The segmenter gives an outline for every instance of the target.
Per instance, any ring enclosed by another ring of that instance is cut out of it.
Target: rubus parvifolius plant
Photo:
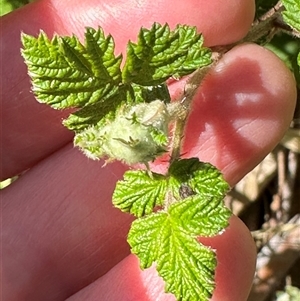
[[[215,236],[226,228],[231,212],[224,206],[223,199],[229,188],[219,171],[209,163],[200,162],[197,158],[181,158],[182,137],[190,134],[184,131],[192,100],[203,79],[220,56],[235,45],[229,45],[210,49],[203,46],[203,38],[193,26],[179,25],[172,31],[167,24],[161,25],[155,22],[150,29],[141,28],[136,43],[129,41],[127,48],[126,58],[123,63],[122,55],[116,56],[114,52],[114,40],[101,29],[86,28],[84,45],[76,36],[64,37],[56,35],[50,39],[41,31],[37,38],[22,33],[22,54],[28,67],[29,74],[32,80],[33,91],[38,101],[49,105],[56,109],[77,108],[62,124],[75,132],[74,144],[82,150],[88,157],[96,160],[102,158],[107,161],[118,160],[130,165],[141,163],[145,164],[145,169],[130,169],[124,175],[123,180],[117,182],[112,201],[115,207],[132,214],[137,218],[132,224],[128,237],[132,252],[139,257],[141,268],[145,269],[155,263],[158,272],[165,282],[165,290],[174,294],[177,300],[192,301],[204,301],[210,298],[215,287],[214,276],[217,263],[215,251],[199,242],[197,236]],[[250,32],[240,43],[251,41],[262,43],[269,40],[274,34],[274,29],[287,31],[295,35],[299,35],[300,3],[294,0],[285,0],[286,11],[281,3],[261,17],[253,26]],[[191,73],[180,99],[171,101],[166,81],[170,78],[178,79]],[[149,163],[165,153],[169,153],[168,170],[162,175],[150,170]]]
[[[48,104],[57,109],[75,107],[79,108],[63,122],[66,127],[75,131],[74,143],[91,159],[119,160],[129,164],[143,163],[148,167],[143,170],[129,170],[124,175],[124,179],[117,183],[113,196],[113,204],[122,211],[129,212],[137,217],[133,223],[127,239],[133,252],[139,257],[141,268],[148,268],[155,262],[158,271],[166,283],[166,290],[174,294],[178,300],[206,300],[211,296],[214,289],[214,274],[216,266],[215,252],[197,241],[198,236],[212,236],[217,234],[227,226],[231,212],[223,205],[223,198],[229,187],[218,170],[210,164],[201,162],[196,158],[180,159],[181,140],[191,101],[198,85],[213,63],[211,50],[203,46],[203,39],[193,26],[179,25],[172,32],[168,26],[155,23],[150,30],[142,28],[139,34],[137,43],[128,42],[126,59],[121,69],[122,56],[115,56],[113,38],[104,34],[101,28],[97,29],[87,28],[85,34],[85,45],[81,44],[76,36],[68,37],[55,36],[51,41],[42,31],[37,38],[22,34],[23,47],[22,54],[25,59],[33,85],[33,91],[39,101]],[[188,84],[179,102],[171,102],[166,80],[172,77],[178,78],[190,74],[198,69]],[[166,152],[170,153],[168,171],[163,175],[151,171],[148,163]]]

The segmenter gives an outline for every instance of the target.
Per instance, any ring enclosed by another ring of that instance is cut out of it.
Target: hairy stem
[[[182,141],[186,118],[184,119],[179,119],[175,121],[174,129],[173,134],[173,140],[171,156],[170,160],[170,164],[172,164],[175,160],[179,158],[181,154],[181,147]],[[188,115],[188,114],[189,113],[185,114]]]
[[[175,116],[175,120],[172,141],[172,147],[170,160],[170,164],[177,160],[181,155],[182,142],[184,134],[185,125],[189,114],[192,101],[198,89],[201,85],[202,81],[219,59],[219,54],[214,59],[213,63],[208,66],[199,69],[194,72],[187,82],[184,88],[184,92],[180,98],[180,100],[174,103],[170,104],[169,110],[171,116]]]

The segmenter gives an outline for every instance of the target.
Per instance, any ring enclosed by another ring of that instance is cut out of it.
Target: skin
[[[153,268],[141,272],[135,256],[131,255],[125,239],[133,217],[111,207],[111,197],[116,181],[122,177],[126,167],[116,162],[101,168],[102,164],[88,159],[71,146],[72,134],[61,125],[61,119],[67,116],[67,112],[58,112],[36,102],[30,91],[30,83],[20,53],[20,31],[36,35],[41,28],[49,35],[53,33],[82,35],[85,26],[101,26],[115,37],[117,52],[123,51],[128,39],[134,39],[140,25],[149,27],[154,21],[171,24],[184,23],[196,26],[204,35],[208,46],[236,41],[246,34],[252,22],[254,11],[254,1],[229,0],[223,3],[219,1],[174,1],[168,0],[154,1],[48,1],[44,0],[35,3],[2,18],[1,46],[2,90],[1,139],[2,143],[1,178],[5,179],[30,168],[18,181],[1,192],[2,230],[2,296],[4,300],[75,300],[170,301],[175,297],[163,292],[163,283]],[[249,44],[236,47],[225,55],[207,77],[196,95],[187,128],[189,134],[184,143],[185,156],[198,156],[201,160],[208,161],[220,168],[228,182],[233,185],[238,181],[271,151],[280,140],[292,119],[296,97],[295,83],[293,77],[281,61],[270,52],[258,46]],[[237,217],[232,217],[229,226],[224,233],[213,238],[198,238],[201,242],[216,249],[219,263],[216,273],[216,287],[212,300],[245,301],[251,286],[255,263],[255,247],[249,232]],[[171,85],[170,89],[174,98],[184,83],[180,81]]]

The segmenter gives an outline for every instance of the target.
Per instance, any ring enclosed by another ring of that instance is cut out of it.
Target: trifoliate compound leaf
[[[162,83],[172,76],[177,78],[191,73],[201,67],[211,64],[211,51],[203,46],[203,39],[201,35],[197,33],[196,28],[184,25],[177,26],[172,32],[167,24],[163,26],[157,23],[155,23],[150,30],[142,28],[139,34],[138,43],[129,42],[127,50],[126,60],[124,68],[122,72],[124,82],[151,86]]]
[[[300,32],[300,0],[282,0],[283,5],[285,6],[286,10],[282,12],[283,18],[286,23],[293,28],[299,32]]]
[[[122,56],[114,56],[114,41],[110,35],[106,37],[101,28],[97,30],[87,28],[85,34],[85,41],[83,45],[76,36],[68,37],[62,37],[55,35],[51,40],[42,31],[37,38],[24,34],[22,36],[23,47],[22,54],[28,67],[29,74],[32,80],[34,93],[38,100],[59,109],[73,107],[79,109],[74,112],[64,121],[64,125],[76,132],[74,143],[81,148],[88,157],[97,159],[103,156],[123,161],[129,164],[150,162],[166,151],[169,143],[168,127],[172,117],[169,113],[166,105],[170,100],[170,95],[165,80],[171,76],[178,77],[188,74],[200,67],[211,63],[211,51],[203,47],[203,37],[197,33],[195,28],[184,25],[178,27],[172,32],[168,25],[162,26],[156,23],[150,30],[142,29],[137,44],[129,43],[126,63],[122,73],[120,69]],[[135,122],[137,116],[139,121]]]
[[[129,212],[133,214],[138,217],[148,214],[152,213],[153,209],[158,206],[162,206],[165,199],[167,185],[165,180],[164,182],[164,176],[154,173],[150,176],[148,172],[144,171],[137,171],[127,171],[124,175],[124,179],[118,182],[115,189],[113,196],[113,202],[114,206],[125,212]]]
[[[37,38],[22,33],[22,39],[23,47],[22,54],[28,67],[28,72],[32,80],[33,87],[33,91],[39,101],[50,105],[55,108],[60,109],[70,107],[79,107],[95,103],[100,101],[112,91],[121,81],[121,72],[120,70],[121,56],[115,58],[114,51],[114,43],[111,36],[105,37],[101,28],[95,30],[87,27],[85,35],[85,45],[82,45],[76,36],[68,37],[63,37],[55,36],[50,40],[42,31]]]
[[[204,225],[201,214],[196,214],[198,209],[197,200],[191,197],[178,203],[171,205],[166,212],[159,212],[134,221],[128,236],[128,241],[131,246],[132,250],[140,259],[140,264],[143,269],[150,267],[154,262],[160,275],[166,283],[166,291],[174,294],[178,300],[187,301],[205,301],[210,298],[214,289],[214,273],[216,266],[215,254],[211,249],[204,246],[197,241],[196,236],[202,232],[202,227],[198,225]],[[210,207],[209,200],[205,204]],[[224,218],[229,218],[226,212]]]

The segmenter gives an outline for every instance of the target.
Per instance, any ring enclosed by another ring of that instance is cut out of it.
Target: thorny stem
[[[266,43],[270,41],[278,30],[277,26],[276,25],[276,21],[281,18],[281,12],[285,9],[280,1],[277,4],[266,13],[262,16],[256,20],[254,22],[251,29],[245,38],[238,43],[257,42],[263,39]]]
[[[170,165],[181,156],[182,141],[183,135],[184,137],[184,132],[186,121],[190,111],[190,107],[193,99],[197,91],[200,86],[202,81],[219,59],[219,56],[214,59],[213,63],[208,66],[196,70],[187,82],[184,88],[184,92],[180,98],[180,100],[174,103],[170,106],[171,115],[176,116],[175,120],[172,141],[172,148],[170,160]]]
[[[184,129],[185,127],[186,116],[184,119],[177,119],[175,122],[173,134],[172,149],[170,161],[170,165],[176,160],[180,157],[181,153],[181,147]]]

